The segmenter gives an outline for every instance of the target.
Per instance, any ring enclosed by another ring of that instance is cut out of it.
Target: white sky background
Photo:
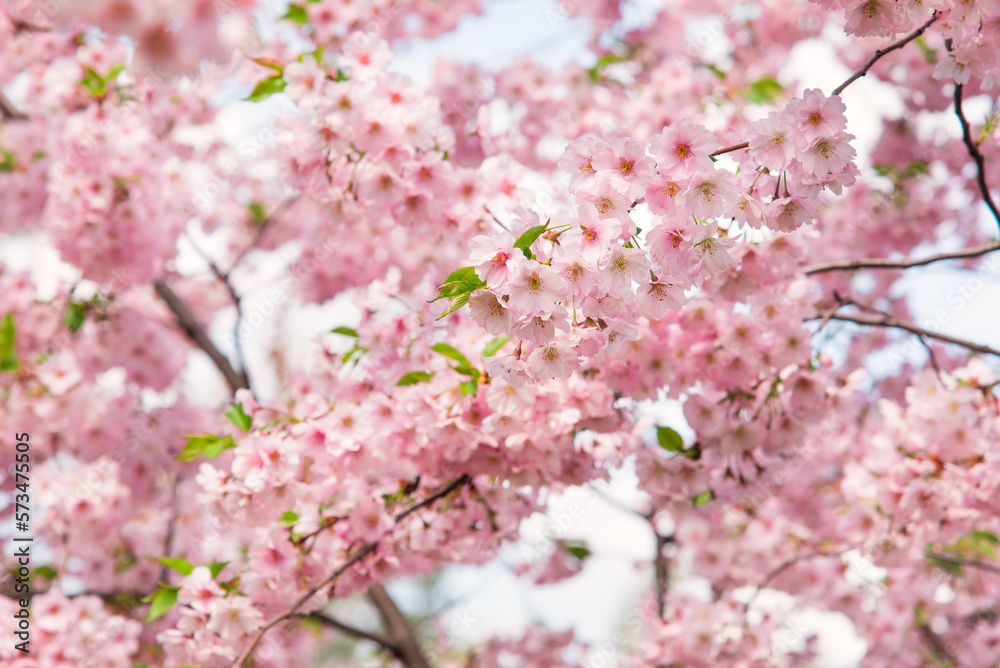
[[[592,551],[581,574],[558,584],[538,587],[514,577],[506,566],[496,562],[485,567],[449,567],[435,588],[434,601],[425,599],[422,588],[404,583],[391,587],[405,609],[417,613],[455,599],[444,616],[445,626],[457,619],[453,641],[459,647],[477,644],[496,634],[516,636],[535,622],[556,630],[574,627],[580,639],[599,644],[608,641],[653,582],[650,567],[636,568],[636,563],[649,563],[655,544],[645,521],[599,499],[581,501],[585,511],[559,537],[585,540]],[[552,21],[560,13],[556,0],[505,0],[487,5],[485,16],[464,18],[455,31],[435,41],[417,40],[396,46],[392,69],[428,83],[435,59],[444,58],[477,63],[496,70],[525,52],[556,68],[574,60],[590,64],[594,58],[584,51],[586,25],[580,20]],[[969,282],[973,274],[941,266],[909,270],[904,291],[920,298],[912,301],[918,323],[944,308],[950,316],[942,331],[1000,348],[1000,330],[996,316],[985,318],[1000,296],[1000,281],[996,275],[982,277],[983,283]],[[266,321],[245,345],[255,381],[270,382],[262,375],[269,366],[267,342],[275,335],[294,356],[290,361],[306,367],[317,335],[339,324],[349,324],[356,316],[345,299],[340,298],[321,306],[296,307]],[[843,96],[848,109],[849,131],[858,136],[859,156],[878,138],[880,113],[893,113],[902,109],[878,82],[865,78],[854,83]],[[816,668],[850,668],[857,665],[863,649],[844,616],[806,614],[802,624],[820,631],[821,658]],[[830,90],[850,74],[836,62],[828,45],[801,45],[787,69],[809,87]],[[245,91],[236,90],[214,126],[236,145],[265,125],[274,109],[274,100],[259,104],[235,102]],[[11,270],[35,268],[36,279],[54,285],[54,252],[34,239],[13,239],[0,246],[0,257]],[[204,355],[193,355],[184,387],[193,400],[214,403],[227,390]],[[615,474],[607,492],[622,504],[638,506],[641,502],[633,472],[627,468]],[[676,403],[643,406],[643,414],[655,416],[657,423],[675,427],[688,439],[691,434]],[[683,576],[684,564],[674,565],[677,579],[669,599],[683,595],[705,596],[704,583]],[[266,277],[258,276],[237,288],[247,289],[246,313],[255,310],[270,290]],[[277,278],[295,255],[294,245],[281,249],[282,262],[271,262],[267,273]],[[211,333],[219,343],[232,329],[234,312],[214,323]],[[572,492],[553,500],[551,515],[557,515],[582,496]],[[200,260],[190,252],[184,253],[178,268],[198,271]],[[963,284],[974,295],[971,300],[958,306],[954,291]],[[538,517],[525,523],[525,535],[539,531]],[[968,104],[970,120],[982,117],[973,99]],[[958,135],[958,122],[952,117],[948,130]],[[992,224],[984,215],[982,225],[995,236]],[[345,609],[362,613],[350,602]],[[199,245],[211,249],[210,241]]]

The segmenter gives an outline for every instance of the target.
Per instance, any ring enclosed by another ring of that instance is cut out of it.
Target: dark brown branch
[[[7,97],[0,91],[0,115],[5,120],[28,120],[28,116],[14,107]]]
[[[339,577],[350,568],[375,551],[379,544],[379,539],[361,547],[342,565],[299,598],[289,609],[275,616],[266,622],[251,638],[248,644],[232,663],[230,668],[238,668],[250,656],[265,634],[276,625],[296,615],[309,599],[319,592],[334,584]],[[471,482],[472,478],[467,474],[463,474],[437,492],[401,512],[395,516],[396,525],[383,533],[382,537],[386,536],[405,518],[423,508],[448,495],[458,488]]]
[[[404,663],[412,668],[430,668],[430,664],[421,652],[420,646],[413,629],[409,622],[381,584],[369,588],[368,594],[369,598],[378,610],[389,630],[392,645],[396,648],[397,657]]]
[[[851,271],[861,269],[906,269],[926,265],[940,261],[952,259],[962,259],[980,256],[1000,249],[1000,242],[995,242],[959,251],[940,254],[918,259],[905,259],[895,260],[879,258],[873,258],[854,260],[846,260],[827,262],[808,266],[803,269],[804,275],[812,275],[834,271]]]
[[[191,340],[210,357],[215,365],[223,375],[232,392],[241,389],[249,389],[249,383],[246,375],[243,371],[238,372],[234,369],[227,358],[218,350],[188,307],[165,282],[159,280],[154,282],[154,287],[157,293],[177,318],[177,322]]]
[[[927,330],[909,322],[901,320],[887,314],[878,315],[856,314],[849,315],[833,315],[828,319],[854,323],[860,325],[893,328],[904,330],[921,337],[925,337],[964,347],[976,352],[1000,357],[1000,351],[994,349],[987,346]]]
[[[962,128],[963,140],[970,155],[976,163],[977,171],[977,184],[984,201],[999,225],[1000,223],[1000,215],[991,195],[985,179],[985,160],[971,134],[971,129],[962,109],[963,95],[963,88],[962,84],[956,84],[954,91],[954,107]]]
[[[856,80],[865,76],[872,66],[880,59],[892,51],[900,49],[911,41],[919,37],[941,16],[936,10],[932,15],[931,18],[913,32],[900,40],[883,49],[877,50],[870,60],[859,70],[853,74],[845,81],[832,91],[831,95],[839,95],[852,83]]]
[[[374,642],[396,653],[396,648],[390,639],[380,634],[359,629],[348,625],[319,612],[306,615],[302,615],[303,618],[316,620],[339,631],[352,636]]]

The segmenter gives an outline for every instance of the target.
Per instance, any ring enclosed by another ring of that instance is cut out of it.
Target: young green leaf
[[[68,307],[63,319],[64,323],[73,334],[78,331],[85,321],[86,317],[86,305],[78,302],[71,302]]]
[[[493,339],[486,345],[481,356],[484,358],[490,357],[496,354],[506,343],[510,341],[510,337],[502,336]]]
[[[252,418],[245,413],[241,403],[234,403],[224,415],[238,428],[245,432],[249,432],[252,424]]]
[[[682,437],[673,429],[669,427],[657,426],[657,439],[660,446],[664,449],[671,452],[684,452],[684,445]]]
[[[213,579],[217,578],[223,569],[227,566],[229,562],[212,562],[209,564],[203,564],[209,568],[211,575]]]
[[[281,75],[276,75],[260,80],[251,93],[244,101],[256,102],[264,100],[275,94],[284,90],[286,84]]]
[[[431,347],[431,350],[457,362],[462,366],[471,366],[471,364],[467,358],[459,351],[449,344],[441,342]]]
[[[190,575],[194,568],[190,563],[183,559],[163,557],[164,558],[156,558],[157,561],[171,569],[176,571],[184,576]]]
[[[781,95],[783,88],[779,82],[770,77],[764,77],[753,82],[743,93],[747,100],[755,104],[761,104],[775,100]]]
[[[548,223],[530,228],[520,235],[512,246],[521,250],[525,257],[529,260],[533,258],[530,248],[533,243],[544,233],[548,226]]]
[[[17,371],[20,367],[20,363],[14,348],[16,337],[16,330],[12,314],[8,313],[0,322],[0,372]]]
[[[340,326],[330,330],[332,334],[333,333],[339,334],[350,337],[357,338],[358,336],[357,331],[351,328],[347,327]]]
[[[146,619],[147,624],[161,617],[176,604],[179,587],[161,587],[152,595],[142,599],[143,602],[151,602],[151,607]]]
[[[283,20],[289,20],[299,25],[305,25],[308,21],[308,16],[303,6],[295,4],[289,4],[287,11],[281,18]]]
[[[236,443],[231,436],[220,437],[210,434],[203,434],[201,435],[186,435],[189,439],[182,452],[175,458],[180,461],[191,461],[202,455],[214,460],[224,451],[236,447]]]
[[[476,379],[472,379],[467,381],[462,382],[459,386],[461,394],[466,395],[473,395],[477,393],[478,385]]]
[[[414,385],[421,382],[426,382],[430,380],[433,374],[423,371],[416,371],[405,374],[397,383],[397,386],[405,386]]]

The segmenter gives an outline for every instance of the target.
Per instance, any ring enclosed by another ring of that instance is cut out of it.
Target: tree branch
[[[157,293],[177,318],[178,323],[190,339],[211,358],[213,362],[223,375],[232,392],[241,389],[249,389],[248,377],[243,371],[237,372],[232,366],[229,361],[215,346],[188,307],[164,281],[158,280],[154,282],[154,287]]]
[[[719,149],[714,152],[710,154],[710,157],[714,157],[741,149],[745,149],[749,147],[749,142],[743,142],[743,143]]]
[[[5,120],[28,120],[28,116],[14,107],[7,97],[0,90],[0,115]]]
[[[383,533],[380,539],[366,544],[360,548],[342,565],[296,600],[290,608],[267,621],[251,638],[248,644],[232,663],[230,668],[238,668],[250,656],[265,634],[276,625],[296,615],[309,599],[319,592],[335,583],[339,576],[376,550],[381,539],[389,535],[402,520],[421,509],[448,495],[458,488],[472,481],[471,475],[464,474],[433,494],[396,515],[394,525]]]
[[[803,269],[804,275],[812,275],[834,271],[850,271],[860,269],[905,269],[926,265],[940,261],[952,259],[962,259],[980,256],[1000,249],[1000,242],[991,243],[959,251],[934,255],[924,258],[895,260],[880,258],[869,258],[865,259],[832,261],[808,266]]]
[[[369,598],[378,610],[389,630],[391,641],[397,650],[397,656],[403,663],[412,668],[431,668],[421,651],[420,646],[413,629],[409,622],[381,584],[375,585],[368,590]]]
[[[227,272],[222,276],[227,283],[232,272],[241,262],[249,252],[257,246],[263,237],[269,226],[297,200],[300,195],[295,193],[283,202],[266,218],[261,223],[254,238],[251,242],[237,257]]]
[[[856,80],[865,76],[872,66],[880,59],[892,51],[900,49],[911,41],[922,35],[940,16],[939,12],[933,11],[931,18],[913,32],[902,39],[883,49],[877,50],[870,60],[859,70],[853,74],[845,81],[832,91],[831,95],[839,95],[852,83]]]
[[[960,566],[966,566],[983,570],[997,574],[1000,574],[1000,567],[990,564],[973,560],[969,560],[932,551],[928,551],[927,556],[936,560]]]
[[[397,654],[397,649],[389,638],[377,633],[367,631],[350,626],[326,615],[320,612],[316,612],[308,615],[302,615],[303,618],[310,619],[314,619],[343,633],[374,642],[386,648]]]
[[[963,95],[963,84],[956,84],[954,91],[954,108],[962,127],[963,139],[970,155],[976,163],[977,171],[977,183],[983,199],[996,221],[1000,225],[1000,215],[991,195],[985,179],[985,160],[971,134],[971,129],[962,109]]]
[[[1000,357],[1000,351],[987,346],[927,330],[909,322],[898,319],[888,314],[874,315],[854,314],[852,315],[832,315],[827,319],[854,323],[860,325],[893,328],[907,331],[920,337],[926,337],[964,347],[976,352]],[[809,318],[813,320],[818,318]]]

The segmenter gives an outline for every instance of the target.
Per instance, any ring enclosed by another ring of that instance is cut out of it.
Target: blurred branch
[[[935,560],[959,566],[966,566],[971,568],[975,568],[998,574],[1000,574],[1000,567],[978,561],[966,559],[932,551],[928,551],[927,556]]]
[[[828,319],[854,323],[860,325],[900,329],[922,337],[926,337],[964,347],[976,352],[1000,357],[1000,351],[994,349],[987,346],[927,330],[909,322],[898,319],[888,314],[875,315],[854,314],[850,315],[831,315]]]
[[[392,645],[395,649],[398,657],[403,663],[412,668],[430,668],[430,665],[422,653],[413,628],[382,585],[373,585],[368,592],[369,598],[378,610],[389,630]]]
[[[369,640],[383,646],[391,651],[395,654],[397,650],[396,646],[387,638],[379,634],[367,631],[350,626],[326,615],[321,612],[316,612],[311,614],[301,616],[307,619],[314,619],[325,625],[344,633],[362,639]]]
[[[249,252],[258,246],[269,226],[273,223],[299,198],[300,194],[298,193],[289,197],[283,202],[269,215],[262,221],[253,240],[236,258],[228,271],[223,275],[227,283],[232,272],[241,262]]]
[[[865,76],[872,66],[880,59],[892,51],[900,49],[911,41],[922,35],[940,16],[939,12],[933,11],[931,18],[913,32],[902,39],[883,49],[877,50],[870,60],[859,70],[853,74],[845,81],[831,92],[831,96],[835,95],[839,95],[852,83],[856,80]]]
[[[879,258],[873,258],[854,260],[846,260],[827,262],[808,266],[803,269],[804,275],[812,275],[839,270],[850,271],[860,269],[904,269],[926,265],[943,260],[971,258],[983,255],[993,251],[1000,250],[1000,242],[991,243],[959,251],[940,254],[918,259],[907,259],[895,260]]]
[[[970,155],[976,163],[977,171],[977,183],[983,199],[996,221],[1000,225],[1000,213],[994,203],[985,179],[985,160],[976,143],[971,136],[971,128],[964,114],[962,106],[963,100],[963,88],[962,84],[956,84],[954,92],[954,108],[962,127],[963,139]]]
[[[230,390],[235,393],[239,389],[249,389],[249,381],[244,371],[237,372],[232,366],[227,358],[218,350],[188,307],[164,281],[158,280],[153,283],[157,293],[176,317],[178,323],[191,341],[208,355],[225,378]]]
[[[0,115],[5,120],[28,120],[28,116],[22,112],[16,109],[6,96],[0,90]]]

